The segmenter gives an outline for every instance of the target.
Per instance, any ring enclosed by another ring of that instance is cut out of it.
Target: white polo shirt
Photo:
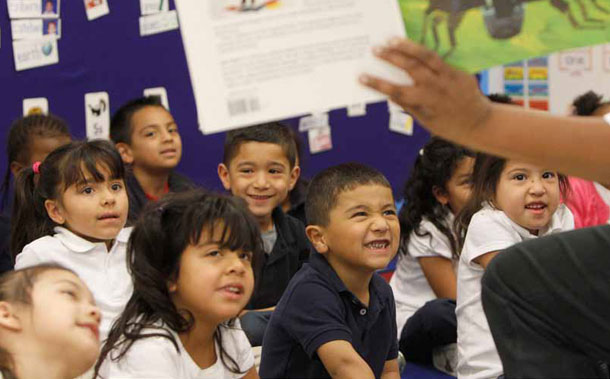
[[[45,236],[38,239],[25,246],[23,250],[16,258],[15,269],[20,269],[43,263],[56,263],[74,271],[90,289],[102,313],[102,319],[100,327],[100,338],[102,342],[106,337],[114,320],[123,310],[133,291],[132,279],[127,270],[126,251],[127,242],[132,230],[132,227],[122,229],[117,236],[113,245],[109,252],[104,242],[94,243],[80,237],[63,227],[54,227],[54,236]]]
[[[459,262],[458,271],[457,304],[456,311],[458,326],[458,364],[457,369],[458,377],[470,379],[496,378],[504,372],[496,349],[494,341],[482,307],[481,298],[481,280],[485,270],[473,260],[487,253],[502,250],[522,241],[538,238],[526,229],[513,222],[504,212],[493,208],[489,205],[485,206],[473,216],[469,225]],[[565,205],[561,204],[553,215],[549,227],[540,236],[548,235],[570,230],[574,228],[574,220],[572,214]]]
[[[222,362],[218,345],[216,345],[216,362],[210,367],[203,369],[198,366],[185,349],[176,333],[168,328],[144,328],[140,334],[167,334],[173,336],[178,346],[178,352],[172,342],[168,338],[157,336],[137,340],[119,361],[114,361],[109,358],[118,352],[113,350],[103,363],[100,369],[100,377],[108,379],[177,379],[234,379],[243,377],[245,373],[254,366],[254,357],[251,346],[237,319],[232,327],[222,324],[218,327],[221,333],[224,351],[235,361],[241,374],[231,372]],[[229,364],[230,360],[225,357],[225,361]]]
[[[437,298],[428,281],[418,261],[419,258],[428,257],[440,257],[452,260],[455,269],[458,261],[453,259],[449,239],[428,220],[424,219],[419,226],[420,234],[429,233],[429,235],[419,236],[412,230],[406,250],[406,254],[399,252],[398,260],[395,272],[390,281],[396,304],[397,331],[399,340],[403,328],[409,318],[427,302]],[[450,212],[444,222],[451,230],[454,218]]]

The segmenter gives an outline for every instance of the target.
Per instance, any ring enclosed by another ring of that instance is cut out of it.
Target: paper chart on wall
[[[373,46],[384,44],[391,36],[404,36],[404,28],[397,0],[224,0],[206,1],[176,0],[185,50],[198,111],[199,126],[203,133],[213,133],[272,120],[276,120],[309,113],[313,110],[342,108],[350,104],[376,102],[384,98],[358,84],[357,78],[363,71],[394,78],[402,76],[404,83],[409,79],[400,72],[374,58],[371,50]]]

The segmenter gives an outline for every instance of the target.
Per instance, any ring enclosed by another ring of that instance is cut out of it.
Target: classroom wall
[[[83,0],[63,0],[61,5],[62,37],[59,41],[59,64],[18,72],[14,68],[10,26],[6,1],[0,1],[0,145],[5,147],[7,131],[11,121],[22,114],[22,98],[48,97],[50,111],[67,120],[77,138],[85,137],[85,116],[84,93],[103,91],[109,92],[111,113],[129,99],[141,96],[144,88],[162,86],[167,89],[171,111],[179,126],[183,141],[183,158],[178,170],[208,188],[221,189],[220,183],[216,175],[216,167],[221,158],[224,134],[204,136],[198,129],[194,99],[180,33],[176,30],[146,37],[139,37],[139,1],[110,0],[110,14],[93,21],[87,21]],[[388,131],[388,106],[384,103],[370,104],[365,117],[349,118],[344,109],[331,112],[330,119],[334,147],[331,151],[313,155],[306,154],[304,161],[304,176],[311,176],[328,166],[348,161],[359,161],[376,167],[386,174],[398,193],[403,185],[416,154],[428,137],[428,133],[416,124],[413,137]],[[0,168],[6,168],[6,153],[0,155]],[[296,127],[298,118],[286,121]],[[307,134],[301,133],[307,150]],[[285,88],[286,96],[291,96],[291,88]],[[170,9],[175,9],[174,2],[170,0]]]

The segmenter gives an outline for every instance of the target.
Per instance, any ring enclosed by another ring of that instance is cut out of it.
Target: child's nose
[[[263,172],[261,173],[260,173],[256,176],[255,181],[256,186],[261,187],[266,187],[268,184],[268,182],[266,174]]]
[[[545,192],[545,188],[543,183],[541,179],[537,178],[533,178],[530,187],[530,192],[534,194],[540,194]]]
[[[231,273],[241,275],[246,272],[245,271],[244,260],[240,258],[241,257],[237,254],[229,254],[226,259],[228,260],[227,266],[228,268],[228,272]]]
[[[106,191],[105,191],[103,195],[102,202],[105,205],[111,205],[115,203],[116,201],[115,194],[108,190]]]
[[[100,309],[97,305],[89,303],[88,304],[88,312],[87,310],[88,315],[94,319],[97,323],[100,323],[101,321],[101,313]]]
[[[372,230],[374,231],[383,232],[387,231],[389,229],[389,225],[387,220],[382,216],[381,215],[379,216],[374,218],[372,226]]]

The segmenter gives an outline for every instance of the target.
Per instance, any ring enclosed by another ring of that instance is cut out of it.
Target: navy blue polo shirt
[[[330,377],[316,353],[317,349],[325,343],[337,340],[344,340],[350,342],[354,348],[369,365],[376,377],[380,377],[386,361],[396,359],[398,352],[394,298],[390,286],[378,274],[374,274],[369,285],[370,298],[368,307],[361,303],[354,294],[348,290],[322,254],[312,253],[308,262],[293,278],[273,313],[264,337],[261,363],[259,373],[262,378],[319,378]]]

